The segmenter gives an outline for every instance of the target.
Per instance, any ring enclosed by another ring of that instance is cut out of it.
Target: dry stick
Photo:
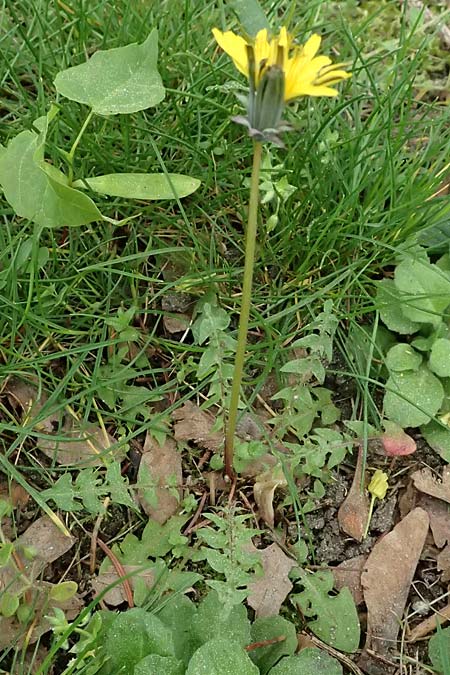
[[[426,636],[431,632],[436,629],[438,620],[440,624],[450,620],[450,604],[448,604],[437,613],[421,622],[411,631],[407,634],[407,642],[412,643]]]
[[[334,657],[340,661],[352,672],[356,675],[364,675],[363,671],[361,671],[357,665],[349,658],[340,652],[326,644],[320,640],[316,637],[305,632],[301,633],[304,635],[313,643],[320,648],[327,652]]]
[[[100,547],[110,560],[123,586],[126,598],[129,608],[135,607],[134,606],[132,591],[129,581],[126,577],[126,572],[124,568],[118,559],[105,543],[101,539],[97,538],[97,542]]]
[[[201,498],[200,503],[194,515],[191,520],[186,527],[183,533],[184,536],[187,536],[191,531],[196,523],[202,512],[207,499],[208,493],[204,492]]]
[[[101,523],[105,514],[110,501],[110,497],[106,497],[103,503],[104,508],[104,512],[99,514],[95,523],[91,537],[90,556],[90,574],[93,575],[95,571],[96,561],[96,557],[97,539],[100,528]]]
[[[251,651],[258,648],[261,648],[275,644],[280,642],[285,641],[286,637],[283,635],[275,638],[269,639],[263,641],[252,643],[243,648],[247,651]]]

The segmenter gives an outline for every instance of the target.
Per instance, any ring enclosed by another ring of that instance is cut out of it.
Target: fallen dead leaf
[[[22,508],[26,506],[29,501],[30,497],[29,493],[20,485],[13,480],[9,482],[5,481],[0,482],[0,498],[6,501],[14,508]]]
[[[418,503],[418,505],[428,513],[430,521],[430,528],[433,535],[434,542],[438,548],[443,548],[446,543],[450,543],[450,509],[446,502],[432,497],[428,495],[422,494]]]
[[[161,446],[147,433],[138,474],[138,484],[145,484],[149,480],[150,490],[150,499],[148,490],[142,488],[138,489],[138,498],[141,505],[148,516],[162,525],[173,515],[177,512],[181,495],[182,473],[182,463],[181,454],[177,449],[175,441],[168,436]]]
[[[75,538],[65,536],[49,517],[43,516],[36,521],[19,537],[14,542],[14,548],[16,555],[16,560],[12,560],[6,565],[0,569],[0,593],[5,589],[12,593],[22,594],[28,589],[30,582],[34,585],[35,581],[41,576],[48,564],[58,559],[72,547],[75,542]],[[32,551],[32,555],[25,555],[25,549]],[[18,574],[17,565],[20,565],[20,570],[23,574]]]
[[[118,582],[119,576],[112,567],[110,570],[98,574],[91,582],[92,587],[96,595],[99,594],[112,584],[117,584],[112,588],[103,596],[103,600],[110,606],[117,606],[128,600],[122,583]],[[137,580],[142,578],[147,589],[151,590],[155,582],[155,575],[153,570],[142,570],[142,565],[124,565],[123,567],[126,575],[138,570],[137,574],[128,577],[129,583],[133,591]]]
[[[349,589],[357,606],[361,604],[364,600],[363,589],[361,582],[361,577],[368,555],[360,555],[346,560],[337,566],[331,569],[335,580],[334,587],[339,591],[345,587]]]
[[[288,577],[289,571],[298,564],[286,555],[275,542],[268,547],[262,550],[252,549],[252,552],[260,554],[263,571],[263,575],[256,581],[249,584],[250,594],[247,599],[248,605],[254,609],[257,617],[264,617],[278,615],[282,604],[291,590],[293,586]]]
[[[402,617],[415,570],[423,548],[429,525],[428,515],[422,508],[416,508],[397,524],[395,528],[376,543],[367,560],[361,579],[368,614],[366,643],[359,662],[360,667],[369,673],[379,673],[379,663],[368,652],[372,650],[378,655],[389,657],[390,650],[395,650]]]
[[[381,439],[386,455],[391,456],[402,456],[411,454],[415,452],[417,446],[413,438],[407,434],[405,432],[402,427],[393,422],[385,421],[384,424],[385,432],[382,434]]]
[[[33,428],[38,431],[49,436],[41,436],[36,439],[36,446],[47,456],[61,465],[97,466],[104,465],[104,458],[109,448],[115,443],[115,439],[109,434],[98,426],[88,423],[79,422],[63,410],[59,410],[55,413],[44,414],[45,407],[48,401],[48,396],[44,391],[40,391],[32,385],[13,377],[4,388],[12,407],[16,408],[21,407],[23,418],[27,423],[35,421]]]
[[[181,313],[176,316],[163,315],[163,323],[164,327],[168,333],[172,334],[183,333],[189,328],[191,321],[191,317],[186,314]]]
[[[443,469],[442,479],[437,478],[428,467],[417,471],[412,474],[411,477],[416,488],[420,491],[449,503],[450,503],[450,468],[447,467]]]
[[[57,585],[44,581],[35,581],[31,590],[32,594],[30,605],[34,608],[33,621],[31,626],[21,623],[14,617],[0,617],[0,650],[14,646],[18,648],[25,644],[34,644],[40,637],[51,629],[51,625],[46,616],[53,616],[52,608],[56,607],[62,609],[68,621],[73,621],[78,615],[84,604],[78,593],[65,601],[58,601],[51,597],[51,589]]]
[[[441,580],[443,582],[448,582],[450,579],[450,545],[447,544],[443,550],[437,555],[437,570],[442,571]]]
[[[197,406],[188,400],[183,406],[177,409],[172,413],[172,417],[175,421],[174,430],[174,436],[177,441],[194,441],[199,447],[216,452],[223,446],[224,437],[223,432],[212,431],[215,421],[214,416],[210,413],[202,410]]]
[[[278,487],[285,487],[287,484],[282,468],[278,466],[271,470],[265,472],[256,477],[253,489],[254,496],[259,515],[269,527],[274,527],[274,513],[273,502],[275,491]]]
[[[32,548],[33,552],[32,560],[28,560],[23,555],[24,570],[26,574],[31,580],[36,579],[40,576],[46,565],[53,562],[58,559],[68,551],[74,544],[76,540],[75,537],[66,537],[48,516],[42,516],[30,525],[26,531],[16,539],[15,546],[20,554],[21,549],[26,548]]]
[[[362,449],[360,448],[358,452],[358,456],[352,484],[347,496],[341,505],[338,512],[338,520],[340,528],[347,534],[357,541],[362,541],[366,527],[369,514],[369,502],[364,490],[361,490],[362,468]]]

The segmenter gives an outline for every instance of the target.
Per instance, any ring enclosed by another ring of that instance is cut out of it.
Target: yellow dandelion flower
[[[331,86],[350,77],[350,73],[343,70],[341,63],[333,64],[330,58],[326,56],[316,56],[321,44],[321,37],[314,33],[303,46],[294,46],[292,37],[283,26],[278,36],[269,39],[267,29],[260,30],[254,39],[248,42],[242,37],[230,31],[223,32],[216,28],[213,29],[213,34],[220,47],[230,56],[238,70],[243,74],[250,78],[251,65],[249,59],[253,59],[255,66],[255,87],[257,88],[263,76],[271,67],[276,66],[280,67],[284,75],[284,98],[286,102],[301,96],[336,96],[338,92]]]

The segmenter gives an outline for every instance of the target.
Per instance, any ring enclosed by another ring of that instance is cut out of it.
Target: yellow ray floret
[[[332,64],[331,58],[324,56],[316,56],[321,42],[321,37],[314,33],[303,46],[296,46],[292,44],[292,38],[283,26],[278,36],[269,39],[267,29],[259,31],[254,40],[250,42],[230,31],[223,32],[214,27],[213,34],[218,44],[232,59],[237,69],[244,75],[249,76],[248,46],[252,49],[255,63],[255,86],[269,66],[281,65],[285,76],[285,102],[304,95],[315,96],[336,96],[338,92],[330,86],[352,76],[342,69],[343,64]],[[282,55],[282,62],[280,65],[280,47]]]

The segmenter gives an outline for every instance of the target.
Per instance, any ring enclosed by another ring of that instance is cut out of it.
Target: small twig
[[[104,511],[103,513],[100,513],[96,520],[91,537],[90,554],[90,574],[93,575],[95,571],[96,563],[96,557],[97,539],[100,528],[101,523],[103,519],[110,501],[110,497],[106,497],[103,503]]]
[[[200,503],[194,515],[191,520],[183,531],[183,535],[186,536],[190,533],[200,516],[203,510],[206,501],[208,496],[208,492],[204,492],[201,498]]]
[[[124,568],[118,559],[108,546],[99,538],[97,538],[97,542],[100,547],[110,560],[123,586],[126,598],[129,608],[134,607],[133,596],[131,586],[129,581],[126,577],[126,572]]]
[[[420,623],[412,630],[407,634],[407,642],[412,643],[426,636],[431,632],[436,629],[438,620],[440,624],[450,620],[450,604],[448,604],[437,613],[427,618]]]
[[[323,642],[313,635],[305,632],[301,634],[307,636],[310,641],[320,648],[327,652],[334,657],[343,663],[350,671],[356,675],[364,675],[363,671],[361,671],[357,665],[349,658],[345,655],[328,645]]]
[[[243,648],[247,651],[250,651],[272,645],[284,641],[287,637],[283,635],[275,638],[269,639],[263,641],[252,643],[248,645]]]

